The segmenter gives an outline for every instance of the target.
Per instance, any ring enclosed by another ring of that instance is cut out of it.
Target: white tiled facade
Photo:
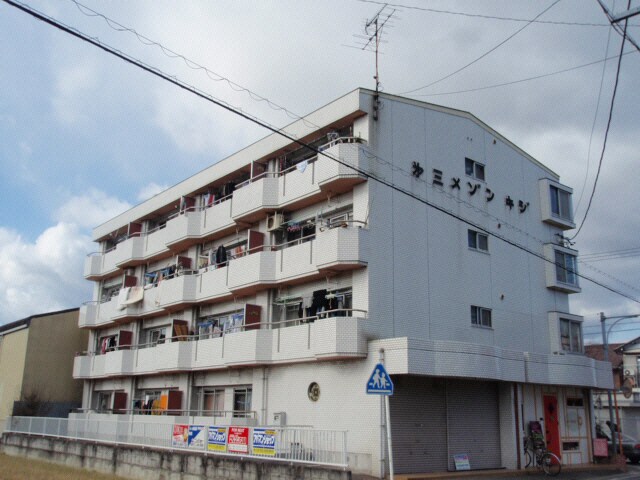
[[[550,402],[563,463],[583,463],[592,460],[590,388],[611,386],[608,365],[583,357],[581,334],[569,336],[563,328],[567,320],[579,326],[582,319],[569,313],[568,295],[581,291],[574,270],[578,253],[562,245],[562,232],[574,226],[571,216],[571,189],[561,184],[557,175],[468,113],[383,94],[378,120],[372,118],[374,93],[359,88],[286,128],[287,133],[321,150],[320,155],[274,134],[219,162],[93,230],[100,249],[85,262],[85,277],[95,282],[94,299],[81,308],[79,325],[91,331],[88,351],[75,358],[74,377],[85,379],[84,406],[88,415],[131,415],[135,419],[159,413],[165,421],[302,425],[320,429],[347,430],[350,468],[355,472],[379,475],[383,446],[381,398],[366,394],[365,383],[383,353],[388,372],[406,387],[391,404],[391,421],[410,422],[410,414],[401,405],[423,401],[443,385],[442,395],[471,395],[487,386],[487,399],[498,420],[491,443],[496,453],[470,454],[471,464],[518,468],[527,421],[543,418]],[[429,458],[424,445],[420,462],[408,446],[397,447],[397,471],[451,469],[451,455],[473,449],[473,438],[456,438],[454,412],[447,413],[451,442],[441,460]],[[320,296],[328,313],[307,310]],[[308,388],[317,383],[320,396],[312,401]],[[228,258],[213,267],[222,245]],[[420,428],[409,433],[421,445]],[[572,428],[577,414],[581,428]]]

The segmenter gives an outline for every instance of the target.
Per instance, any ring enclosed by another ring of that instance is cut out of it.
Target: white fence
[[[104,443],[137,446],[142,446],[201,453],[209,455],[233,455],[247,457],[269,458],[277,461],[300,462],[342,467],[347,468],[346,431],[320,430],[310,428],[226,426],[174,424],[160,423],[144,423],[121,420],[74,419],[39,417],[8,417],[6,423],[5,432],[12,432],[93,441]]]

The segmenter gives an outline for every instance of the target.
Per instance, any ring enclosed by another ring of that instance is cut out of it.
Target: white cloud
[[[88,236],[81,234],[77,226],[64,223],[60,223],[45,230],[34,243],[26,242],[15,232],[0,227],[0,264],[4,265],[0,272],[0,304],[4,305],[0,313],[0,323],[15,321],[30,315],[63,309],[77,307],[91,296],[91,287],[82,277],[84,257],[91,250],[91,242]]]
[[[105,193],[95,189],[91,189],[85,194],[73,197],[69,199],[59,208],[54,217],[57,221],[70,223],[85,228],[92,228],[99,225],[125,211],[132,207],[131,205],[116,198],[107,196]]]
[[[152,197],[165,190],[170,187],[163,185],[159,185],[153,182],[142,187],[138,193],[137,198],[140,202],[142,202]]]
[[[0,305],[4,305],[0,312],[0,324],[17,320],[31,315],[68,308],[78,307],[91,298],[92,290],[91,283],[83,279],[84,260],[87,254],[95,250],[88,229],[120,213],[131,206],[126,203],[107,195],[93,188],[86,194],[70,198],[56,213],[56,224],[47,228],[31,243],[16,232],[5,228],[0,228],[0,263],[3,267],[0,271]]]

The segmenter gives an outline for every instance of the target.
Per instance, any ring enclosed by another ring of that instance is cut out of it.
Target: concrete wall
[[[6,334],[0,337],[0,419],[4,419],[12,414],[14,401],[19,400],[22,392],[22,384],[26,353],[29,336],[29,330],[25,327],[24,329]]]
[[[35,317],[31,319],[29,330],[29,339],[24,369],[23,388],[23,393],[38,392],[44,401],[57,402],[75,402],[80,403],[82,398],[82,381],[72,379],[73,362],[75,353],[86,348],[88,337],[88,331],[78,329],[78,309],[55,314]]]
[[[2,438],[1,451],[5,454],[48,461],[69,466],[86,469],[133,479],[176,480],[194,480],[223,478],[229,480],[257,480],[261,479],[282,480],[347,480],[351,478],[350,472],[307,465],[295,465],[288,462],[235,458],[231,456],[211,455],[187,452],[114,445],[101,445],[94,442],[79,441],[49,437],[33,437],[23,434],[5,433]]]

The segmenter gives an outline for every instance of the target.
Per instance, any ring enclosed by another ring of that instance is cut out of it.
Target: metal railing
[[[5,432],[54,437],[78,440],[88,440],[101,443],[149,447],[194,452],[210,455],[235,455],[244,457],[270,458],[276,461],[311,463],[346,468],[348,464],[347,459],[347,431],[322,430],[310,428],[273,426],[262,427],[198,425],[129,421],[87,418],[10,417],[6,421]],[[228,435],[233,430],[234,435]]]

